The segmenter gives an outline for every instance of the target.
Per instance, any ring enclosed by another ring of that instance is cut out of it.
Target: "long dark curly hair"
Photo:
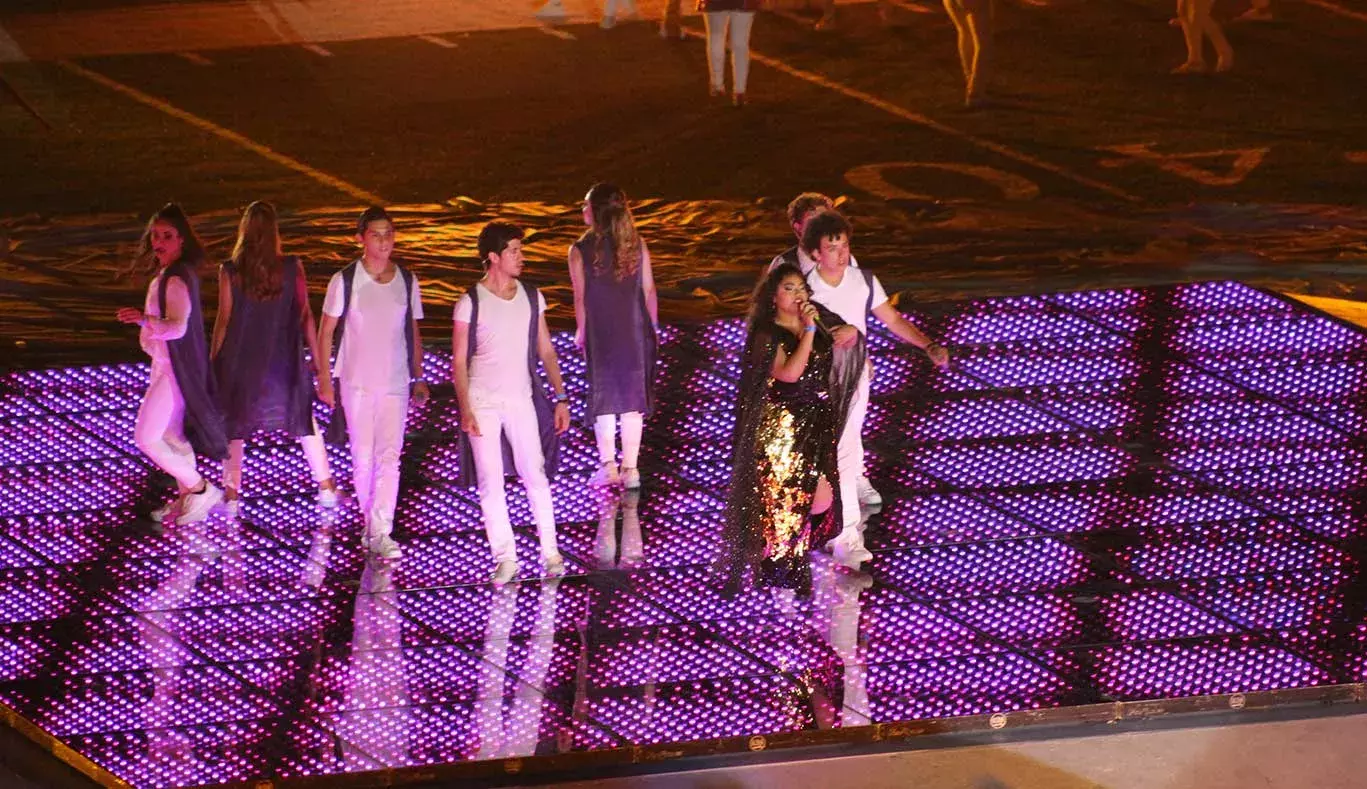
[[[174,227],[182,240],[182,250],[180,258],[193,270],[197,272],[204,263],[207,257],[203,243],[195,232],[188,217],[179,204],[172,202],[165,205],[150,218],[139,241],[138,248],[132,263],[130,273],[151,274],[159,268],[152,246],[152,235],[154,226],[161,221]]]
[[[259,301],[268,301],[279,296],[283,277],[281,244],[275,207],[267,201],[255,201],[246,208],[241,219],[235,244],[231,257],[244,290],[250,297]]]
[[[641,240],[637,232],[625,193],[622,189],[612,183],[600,182],[591,187],[586,198],[589,204],[592,216],[592,227],[589,232],[600,243],[606,241],[612,243],[614,254],[614,275],[617,280],[622,281],[635,274],[641,262]]]

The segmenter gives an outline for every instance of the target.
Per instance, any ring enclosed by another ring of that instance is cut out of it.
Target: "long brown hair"
[[[151,241],[154,226],[159,222],[164,222],[175,228],[182,240],[182,249],[180,259],[185,261],[191,269],[197,271],[206,259],[206,253],[202,242],[193,229],[187,216],[181,207],[173,202],[167,204],[149,219],[139,242],[137,251],[129,273],[151,273],[157,271],[158,267]]]
[[[640,264],[642,243],[637,231],[623,190],[611,183],[599,182],[589,190],[587,198],[591,211],[593,223],[591,231],[597,240],[612,242],[614,249],[614,277],[619,281],[634,275]]]
[[[276,208],[270,203],[265,201],[255,201],[246,208],[240,221],[237,237],[231,256],[244,291],[254,300],[265,301],[278,297],[282,289],[281,243],[278,229]]]

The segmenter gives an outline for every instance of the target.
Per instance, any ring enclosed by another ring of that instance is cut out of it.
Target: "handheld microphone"
[[[814,316],[814,324],[820,331],[828,336],[832,335],[830,331],[821,320],[819,313]],[[800,306],[804,307],[810,303],[810,299],[802,298],[799,302]]]

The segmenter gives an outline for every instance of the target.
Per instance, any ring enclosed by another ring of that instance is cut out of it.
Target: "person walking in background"
[[[985,101],[993,51],[993,29],[995,13],[995,0],[943,0],[947,12],[956,31],[958,52],[963,76],[965,81],[965,106],[970,108],[981,107]]]
[[[1204,53],[1204,39],[1209,39],[1217,57],[1215,72],[1220,73],[1229,71],[1233,67],[1234,53],[1220,25],[1212,16],[1213,0],[1177,0],[1177,16],[1183,33],[1187,51],[1186,61],[1173,70],[1174,74],[1206,73],[1207,69]]]
[[[728,41],[731,54],[732,88],[732,103],[736,106],[745,106],[750,60],[749,43],[755,15],[761,0],[697,0],[697,10],[703,12],[706,30],[710,93],[716,98],[725,94],[725,66]]]

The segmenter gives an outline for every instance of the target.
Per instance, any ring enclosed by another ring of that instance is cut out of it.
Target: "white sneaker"
[[[596,487],[605,487],[619,484],[621,479],[616,463],[604,463],[594,472],[589,481],[590,485]]]
[[[327,490],[320,489],[317,494],[316,501],[319,506],[329,509],[337,507],[340,498],[337,490],[335,489]]]
[[[181,498],[177,497],[158,508],[151,511],[148,515],[149,519],[158,523],[163,522],[167,517],[177,514],[181,506]]]
[[[366,549],[371,553],[381,558],[392,560],[402,558],[402,549],[389,535],[383,535],[372,538],[367,542]]]
[[[564,8],[561,0],[548,0],[535,15],[538,20],[545,23],[554,24],[559,24],[567,21],[568,15]]]
[[[857,492],[860,505],[864,507],[871,507],[883,505],[883,500],[881,495],[871,484],[866,476],[861,475],[857,481]]]
[[[544,563],[547,576],[551,578],[558,578],[564,576],[566,571],[565,563],[563,557],[558,553],[550,556],[544,557]]]
[[[219,488],[206,481],[204,490],[199,493],[188,494],[185,498],[181,514],[176,518],[175,523],[181,525],[201,522],[205,520],[212,509],[222,501],[223,493]]]
[[[623,486],[628,490],[638,490],[641,486],[641,479],[639,469],[635,468],[630,468],[623,471],[621,478]]]
[[[496,587],[502,587],[514,579],[518,572],[519,568],[518,563],[514,560],[498,561],[495,571],[491,577],[490,581]]]
[[[847,536],[844,532],[827,543],[826,548],[831,552],[835,562],[850,569],[857,570],[862,563],[874,559],[872,554],[863,544],[862,539],[856,531],[854,536]]]

